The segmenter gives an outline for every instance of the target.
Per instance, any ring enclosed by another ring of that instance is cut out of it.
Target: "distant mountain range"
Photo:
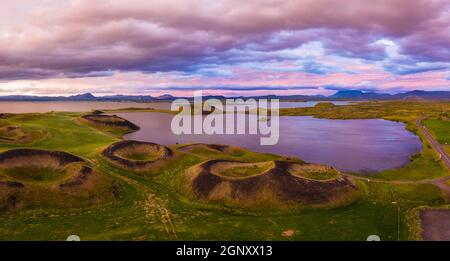
[[[391,95],[391,94],[371,92],[364,92],[357,90],[342,90],[344,91],[339,91],[335,94],[328,98],[341,99],[364,99],[371,100],[400,99],[412,98],[425,99],[450,99],[450,91],[428,91],[416,90],[408,92],[395,94]]]
[[[261,98],[287,100],[369,100],[393,100],[416,99],[450,100],[450,91],[425,91],[417,90],[403,93],[393,94],[370,92],[366,92],[358,90],[341,90],[330,96],[318,95],[291,95],[287,96],[273,95],[246,97],[232,97],[235,98]],[[59,96],[55,97],[49,96],[32,96],[22,95],[0,96],[0,101],[107,101],[122,102],[126,101],[135,102],[146,102],[169,101],[179,98],[193,99],[193,97],[175,97],[169,94],[155,97],[147,95],[122,95],[100,96],[95,96],[89,92],[84,94],[69,96]],[[211,98],[222,99],[230,98],[231,97],[219,96],[204,96],[203,99]]]

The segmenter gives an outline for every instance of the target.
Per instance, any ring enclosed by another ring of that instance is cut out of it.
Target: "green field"
[[[355,180],[362,194],[356,199],[343,206],[326,208],[298,206],[290,208],[242,208],[201,202],[186,193],[182,176],[185,169],[209,159],[238,160],[242,162],[258,162],[285,159],[275,155],[261,154],[242,149],[229,153],[215,152],[200,148],[187,152],[179,151],[170,164],[158,169],[153,173],[138,173],[121,169],[103,158],[100,154],[102,150],[114,142],[120,140],[121,132],[86,125],[79,121],[77,113],[59,113],[8,115],[1,120],[3,125],[14,125],[37,131],[43,131],[47,134],[28,144],[0,144],[0,151],[21,147],[26,147],[65,151],[81,157],[98,170],[121,184],[121,194],[117,199],[103,204],[80,207],[50,206],[44,205],[27,207],[16,210],[0,212],[0,240],[65,240],[69,235],[76,234],[83,240],[364,240],[370,235],[379,235],[382,240],[416,240],[416,225],[410,222],[411,213],[419,206],[440,206],[446,204],[442,192],[434,185],[414,181],[449,175],[447,171],[439,161],[435,153],[418,132],[413,123],[415,119],[425,113],[436,115],[448,112],[448,104],[435,103],[429,104],[394,102],[388,105],[375,102],[349,106],[319,106],[315,108],[290,109],[282,110],[282,115],[311,115],[330,118],[383,118],[405,122],[408,129],[418,134],[425,144],[422,153],[413,157],[410,164],[402,168],[374,174],[370,181],[362,177]],[[48,176],[36,171],[38,179],[49,180]],[[254,170],[243,170],[242,175],[253,175]],[[285,236],[287,230],[294,231],[293,235]]]
[[[435,136],[439,143],[443,145],[444,149],[449,156],[450,154],[450,121],[447,117],[447,119],[440,119],[424,120],[423,123],[432,133]]]
[[[430,129],[437,138],[438,142],[442,144],[450,144],[450,120],[446,119],[448,120],[425,120],[423,123],[426,127]]]

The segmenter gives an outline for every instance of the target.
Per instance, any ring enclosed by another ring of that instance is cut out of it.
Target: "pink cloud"
[[[320,0],[286,1],[263,0],[235,1],[179,1],[171,0],[83,1],[43,1],[41,5],[20,1],[15,4],[8,4],[0,13],[5,18],[0,24],[0,82],[2,90],[25,83],[31,82],[45,89],[43,83],[64,84],[63,91],[85,89],[72,87],[78,84],[97,90],[123,92],[123,88],[115,90],[112,86],[129,86],[131,93],[143,87],[197,86],[202,87],[227,85],[250,86],[314,86],[318,88],[329,85],[339,85],[357,88],[368,84],[381,88],[422,88],[444,89],[448,87],[450,51],[450,29],[449,2],[442,0],[381,0],[377,1],[343,0],[332,1]],[[385,46],[374,44],[381,39],[388,39],[398,45],[398,57],[388,57]],[[441,71],[415,74],[411,76],[397,74],[437,69]],[[17,17],[6,14],[16,9]],[[319,47],[310,43],[320,43]]]

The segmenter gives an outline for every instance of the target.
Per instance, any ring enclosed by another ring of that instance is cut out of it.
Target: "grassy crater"
[[[223,176],[232,177],[245,177],[257,175],[261,174],[268,171],[274,167],[274,161],[269,162],[253,163],[242,163],[224,162],[218,163],[212,167],[211,171],[216,174]]]
[[[290,174],[304,178],[315,180],[327,180],[334,179],[338,177],[339,177],[339,172],[333,168],[328,166],[317,164],[293,164],[289,166],[288,170]]]
[[[140,145],[136,145],[128,147],[126,147],[116,151],[116,155],[125,159],[133,161],[151,161],[156,160],[161,157],[162,157],[164,152],[163,151],[160,147],[141,144]]]

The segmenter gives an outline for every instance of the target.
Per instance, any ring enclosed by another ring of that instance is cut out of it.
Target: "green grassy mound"
[[[326,180],[335,179],[339,177],[340,173],[335,169],[331,167],[325,165],[315,164],[291,164],[288,169],[289,172],[293,175],[295,175],[303,178],[315,180]]]
[[[218,175],[229,177],[247,177],[261,174],[270,170],[275,167],[275,162],[247,163],[225,162],[221,162],[214,165],[212,172]]]
[[[450,144],[450,120],[424,120],[423,122],[425,126],[429,128],[437,138],[438,142],[442,144]]]

